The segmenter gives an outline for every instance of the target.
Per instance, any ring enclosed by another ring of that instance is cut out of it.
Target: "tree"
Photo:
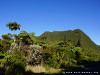
[[[46,39],[45,35],[44,37],[41,37],[41,38],[44,42]]]
[[[11,36],[8,34],[3,34],[2,37],[2,39],[9,40],[11,40]]]
[[[11,22],[9,23],[5,26],[9,27],[10,30],[15,30],[19,29],[20,31],[20,26],[22,25],[18,24],[16,23],[18,22]]]
[[[36,35],[34,34],[36,33],[32,32],[30,33],[29,34],[29,35],[34,36]]]
[[[15,31],[19,29],[20,31],[20,27],[21,25],[16,22],[11,22],[5,25],[8,27],[9,27],[9,28],[12,32],[14,30]],[[14,41],[11,45],[10,50],[11,51],[17,48],[18,48],[18,46],[16,42],[15,44],[16,38],[16,37],[17,36],[13,35],[14,37]]]
[[[28,33],[24,30],[20,31],[20,34],[18,35],[20,40],[24,43],[22,44],[27,44],[28,45],[32,44],[33,41],[32,40],[30,37],[29,33]]]
[[[7,24],[6,23],[7,28],[8,26],[11,31],[14,30],[15,30],[15,31],[19,29],[20,31],[20,27],[21,25],[16,22],[11,22]],[[15,42],[16,38],[15,40],[14,38],[14,44]]]

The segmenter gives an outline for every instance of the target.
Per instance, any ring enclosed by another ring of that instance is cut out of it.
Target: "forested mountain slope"
[[[74,29],[76,30],[61,31],[45,32],[37,38],[47,41],[45,42],[53,42],[53,43],[61,41],[66,42],[70,42],[73,46],[77,46],[81,47],[86,50],[87,49],[93,49],[98,50],[99,49],[97,45],[89,38],[90,37],[86,35],[83,31],[79,29]]]

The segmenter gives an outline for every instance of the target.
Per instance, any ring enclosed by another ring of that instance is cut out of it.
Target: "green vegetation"
[[[77,68],[82,71],[86,70],[87,66],[89,69],[89,71],[93,70],[100,71],[97,69],[93,69],[91,68],[92,64],[98,63],[100,60],[100,46],[96,45],[84,32],[79,29],[75,29],[77,30],[62,31],[46,32],[41,35],[42,36],[36,37],[34,32],[29,33],[24,30],[21,30],[19,34],[12,34],[8,33],[6,34],[2,34],[2,38],[0,40],[0,74],[3,75],[29,75],[28,73],[30,70],[33,74],[38,73],[46,74],[61,73],[61,71],[65,70],[68,71],[76,71],[75,68]],[[20,29],[20,26],[22,25],[15,23],[17,22],[11,22],[6,25],[8,26],[10,30],[15,30]]]
[[[60,41],[70,43],[70,45],[72,45],[76,47],[79,46],[77,47],[82,47],[84,49],[96,49],[97,50],[98,49],[96,44],[82,31],[79,29],[78,29],[71,31],[72,30],[66,31],[60,31],[48,32],[44,32],[40,37],[39,35],[39,39],[42,39],[42,41],[45,36],[45,41],[47,42],[51,42],[55,43]]]

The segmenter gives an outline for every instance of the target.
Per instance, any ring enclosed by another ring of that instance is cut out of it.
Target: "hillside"
[[[70,42],[73,46],[79,46],[85,49],[93,49],[97,50],[98,48],[96,44],[86,35],[83,31],[79,29],[74,29],[76,30],[61,31],[45,32],[37,38],[42,39],[43,39],[47,42],[53,42],[54,43],[60,41],[66,42]]]

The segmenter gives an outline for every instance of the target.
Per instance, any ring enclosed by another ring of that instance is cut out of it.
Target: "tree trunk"
[[[43,64],[43,58],[41,58],[41,67]]]
[[[19,51],[21,47],[21,43],[22,43],[20,40],[19,47]]]

